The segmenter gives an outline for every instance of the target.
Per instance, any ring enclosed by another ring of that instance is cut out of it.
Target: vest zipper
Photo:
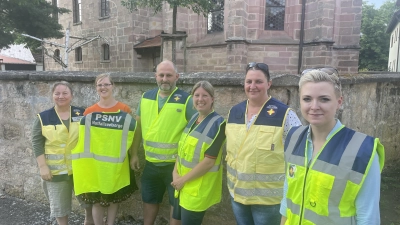
[[[302,201],[300,214],[300,218],[299,225],[303,224],[302,223],[303,216],[304,206],[305,202],[304,204],[305,194],[305,189],[307,177],[308,172],[309,168],[308,165],[307,167],[304,180],[303,186]]]

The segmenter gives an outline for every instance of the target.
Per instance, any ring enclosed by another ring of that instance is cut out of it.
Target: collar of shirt
[[[313,145],[311,137],[311,126],[309,125],[307,132],[307,143],[308,141],[307,147],[307,158],[309,159],[308,161],[310,164],[311,159],[312,159]],[[335,125],[328,135],[326,139],[327,140],[339,129],[342,127],[342,123],[337,119],[336,118],[336,123]]]

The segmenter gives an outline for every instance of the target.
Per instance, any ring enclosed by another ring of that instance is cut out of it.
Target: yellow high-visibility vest
[[[178,143],[183,130],[187,124],[186,115],[186,106],[190,96],[189,94],[177,88],[172,93],[168,98],[165,104],[162,108],[160,112],[158,112],[158,96],[159,89],[157,88],[143,94],[141,101],[140,110],[141,110],[140,115],[141,120],[143,143],[147,162],[148,161],[157,163],[160,162],[175,162],[177,157]]]
[[[100,192],[104,194],[111,194],[130,184],[129,163],[127,155],[128,150],[132,144],[136,127],[136,121],[127,113],[121,111],[114,113],[96,112],[86,115],[81,121],[79,129],[79,139],[78,143],[72,152],[72,164],[74,171],[74,191],[76,195],[92,192]]]
[[[71,151],[75,146],[78,140],[78,129],[80,120],[83,115],[84,109],[79,107],[71,106],[70,111],[70,116],[69,129],[64,125],[61,119],[55,110],[54,107],[38,114],[41,124],[42,130],[42,134],[45,138],[45,147],[44,145],[46,163],[51,171],[52,175],[72,174]]]
[[[264,105],[248,131],[246,121],[247,101],[240,103],[232,108],[229,113],[226,129],[227,143],[227,178],[228,188],[235,201],[247,205],[257,204],[264,205],[272,205],[279,204],[283,196],[284,172],[284,151],[282,138],[286,116],[289,109],[288,106],[271,97]]]
[[[308,166],[306,153],[307,145],[307,130],[308,126],[293,127],[288,134],[285,155],[287,163],[286,170],[286,175],[288,183],[288,189],[286,197],[287,207],[287,219],[285,224],[290,225],[294,225],[301,224],[306,225],[335,224],[346,225],[356,224],[356,212],[355,201],[359,192],[368,173],[375,155],[379,155],[379,162],[382,170],[384,163],[384,148],[379,141],[379,139],[368,136],[345,127],[344,126],[333,135],[324,146],[322,150],[312,160]]]
[[[188,173],[204,159],[205,152],[212,144],[215,140],[220,132],[224,132],[224,130],[220,130],[221,125],[225,122],[224,118],[214,112],[212,112],[199,124],[191,131],[189,130],[196,121],[198,117],[198,113],[194,115],[186,127],[179,142],[179,150],[177,164],[177,169],[180,176],[183,176]],[[179,203],[184,208],[191,211],[204,211],[211,206],[220,202],[222,190],[222,166],[221,164],[222,150],[220,150],[213,167],[204,175],[186,183],[179,193]]]

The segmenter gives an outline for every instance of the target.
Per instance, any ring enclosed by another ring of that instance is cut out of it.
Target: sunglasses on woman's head
[[[247,65],[246,69],[246,73],[247,73],[249,69],[254,68],[262,70],[265,72],[267,72],[269,75],[269,70],[268,65],[264,63],[251,62]]]
[[[315,68],[312,68],[303,70],[301,74],[301,76],[302,76],[307,73],[311,71],[316,70],[324,72],[328,74],[328,75],[337,74],[335,75],[339,76],[338,70],[336,68],[332,67],[319,67]]]

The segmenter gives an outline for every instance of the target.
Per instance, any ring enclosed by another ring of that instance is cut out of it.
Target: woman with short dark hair
[[[238,225],[279,225],[281,217],[279,213],[280,204],[284,181],[284,146],[286,134],[292,126],[302,125],[295,112],[282,102],[271,96],[268,93],[272,83],[269,72],[268,64],[254,62],[247,65],[244,83],[244,90],[248,99],[232,107],[229,113],[226,129],[227,143],[227,177],[228,187],[231,197],[232,208]]]
[[[55,217],[59,225],[68,225],[68,216],[71,212],[71,200],[73,188],[71,157],[71,151],[75,146],[77,142],[78,136],[79,121],[83,115],[84,109],[79,107],[71,106],[71,102],[73,97],[72,87],[68,82],[62,81],[54,83],[52,90],[52,99],[54,103],[53,107],[38,114],[34,122],[32,133],[32,143],[34,152],[40,171],[44,192],[49,201],[50,205],[51,217]]]

